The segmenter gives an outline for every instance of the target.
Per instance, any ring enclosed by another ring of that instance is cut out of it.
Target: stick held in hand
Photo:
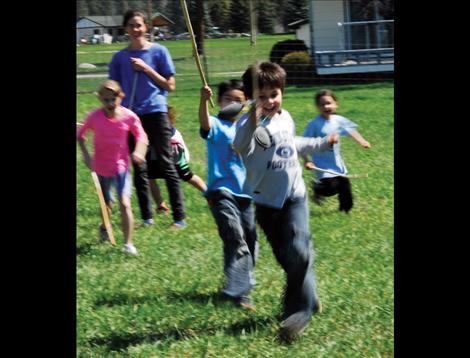
[[[198,52],[194,34],[192,26],[190,20],[189,14],[185,0],[180,0],[180,6],[181,6],[187,28],[191,38],[191,42],[193,49],[193,55],[196,61],[196,64],[202,81],[204,86],[208,85],[203,71]],[[212,98],[210,98],[210,103],[212,108],[214,108],[214,104],[212,100]]]

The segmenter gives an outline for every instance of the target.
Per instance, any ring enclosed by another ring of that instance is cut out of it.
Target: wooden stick
[[[193,50],[193,55],[196,61],[196,64],[202,81],[205,87],[208,85],[203,71],[199,56],[197,49],[197,46],[195,41],[195,37],[191,23],[187,7],[185,0],[180,0],[180,5],[182,9],[186,25],[191,38],[191,42]],[[209,98],[212,109],[213,108],[215,107],[211,97],[210,99]]]
[[[133,80],[131,92],[129,104],[129,108],[131,111],[134,103],[134,100],[136,89],[138,77],[138,73],[139,72],[135,71],[133,76]]]
[[[108,209],[104,199],[103,193],[101,187],[98,176],[97,176],[96,172],[92,171],[91,173],[93,180],[97,193],[99,199],[102,217],[110,242],[112,245],[116,245],[116,242],[113,233],[111,223],[109,218]]]
[[[322,172],[331,174],[348,178],[361,178],[368,177],[368,173],[358,174],[342,174],[338,172],[326,169],[319,168],[315,166],[312,170],[316,170]]]

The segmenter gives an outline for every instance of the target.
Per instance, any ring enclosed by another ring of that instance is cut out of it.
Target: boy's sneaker
[[[99,233],[101,241],[109,241],[109,236],[105,227],[101,225],[99,227]]]
[[[171,224],[170,227],[172,229],[176,229],[176,230],[180,229],[184,229],[187,225],[185,221],[183,220],[179,220],[181,221],[176,221]]]
[[[143,221],[143,226],[150,226],[154,225],[154,223],[153,219],[147,219]]]
[[[159,205],[157,209],[156,210],[157,214],[167,214],[171,211],[170,210],[167,206],[165,202],[162,202],[160,206]]]
[[[305,311],[300,311],[289,316],[288,318],[281,322],[279,332],[279,338],[283,341],[287,343],[291,343],[300,337],[309,323],[310,319],[309,315]]]
[[[236,305],[244,309],[251,311],[256,312],[256,308],[251,301],[250,297],[246,296],[238,297],[234,297],[222,292],[221,296],[223,300],[226,300],[232,302]]]
[[[134,255],[138,255],[138,252],[136,248],[133,244],[125,244],[122,249],[122,253],[123,252],[127,254]]]

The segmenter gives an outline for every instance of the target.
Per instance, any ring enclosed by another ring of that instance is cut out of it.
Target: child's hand
[[[314,163],[310,161],[304,163],[304,167],[309,170],[313,170],[315,167]]]
[[[133,152],[131,155],[133,161],[137,164],[141,164],[145,162],[145,158],[139,153],[137,152]]]
[[[328,143],[331,145],[336,144],[334,143],[338,143],[339,139],[339,135],[336,133],[332,134],[330,134],[327,138]]]
[[[371,146],[369,142],[364,140],[365,141],[363,141],[360,143],[363,148],[367,149],[371,148]]]
[[[144,71],[149,67],[142,59],[138,58],[131,57],[131,62],[133,66],[136,71]]]
[[[205,86],[201,88],[201,99],[206,101],[210,99],[212,95],[212,91],[210,87],[209,86]]]
[[[90,157],[89,156],[85,156],[84,158],[84,162],[88,169],[89,168],[90,170],[94,170],[92,168],[92,162]]]

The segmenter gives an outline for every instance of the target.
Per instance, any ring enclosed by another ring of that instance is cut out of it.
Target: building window
[[[345,5],[345,15],[347,23],[353,23],[345,26],[344,31],[346,49],[352,50],[357,49],[363,49],[386,48],[394,47],[394,26],[393,22],[382,21],[385,20],[394,20],[394,0],[346,0]],[[365,23],[353,24],[356,22],[367,22]]]

